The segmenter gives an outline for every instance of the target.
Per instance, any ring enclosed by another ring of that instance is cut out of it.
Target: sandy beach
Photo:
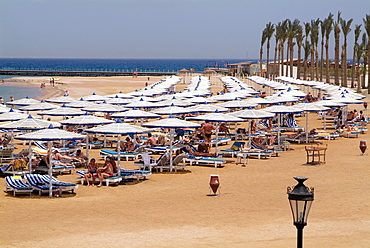
[[[358,138],[339,138],[335,140],[319,140],[328,146],[326,164],[318,166],[306,165],[305,144],[290,144],[292,149],[269,159],[251,159],[245,167],[236,164],[234,158],[228,158],[228,162],[222,169],[209,166],[189,166],[184,172],[170,173],[153,173],[147,180],[130,182],[125,185],[102,187],[89,187],[81,184],[74,194],[65,194],[60,198],[50,198],[45,195],[20,195],[16,197],[3,191],[0,195],[0,247],[209,247],[296,247],[296,229],[293,223],[286,192],[287,186],[297,185],[294,176],[310,177],[305,184],[315,188],[315,198],[308,220],[308,224],[304,229],[304,247],[370,247],[370,188],[367,184],[370,180],[368,150],[363,157],[359,149],[360,140],[370,141],[369,131]],[[26,84],[39,88],[40,82],[46,82],[44,99],[60,96],[67,90],[72,97],[86,96],[94,92],[101,95],[132,91],[144,87],[146,82],[151,83],[158,81],[164,77],[139,77],[79,78],[60,78],[60,83],[53,87],[49,85],[49,78],[36,78]],[[219,174],[221,189],[221,197],[208,197],[210,174]],[[323,128],[323,121],[314,114],[309,114],[309,128]],[[75,173],[71,175],[59,175],[58,180],[75,183],[78,176]],[[136,169],[132,161],[123,161],[120,166],[129,169]],[[90,155],[101,162],[98,149],[93,149]],[[221,85],[214,79],[213,91],[221,91]],[[298,125],[305,126],[305,117],[298,117]],[[350,109],[363,109],[362,105],[349,105]],[[5,191],[5,179],[0,177],[0,184]],[[187,84],[178,84],[177,90],[184,88]],[[230,143],[222,148],[230,148]],[[370,114],[368,109],[365,114]]]

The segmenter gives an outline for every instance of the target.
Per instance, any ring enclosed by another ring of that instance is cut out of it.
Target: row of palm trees
[[[332,74],[334,77],[334,83],[337,85],[347,86],[348,76],[351,75],[351,87],[354,88],[356,83],[358,91],[365,88],[365,75],[367,75],[369,70],[367,66],[370,59],[370,14],[363,18],[363,24],[364,32],[362,29],[362,24],[356,24],[353,31],[354,37],[354,42],[351,69],[348,74],[347,51],[347,39],[352,30],[352,25],[353,19],[345,20],[341,17],[341,12],[338,12],[336,19],[331,12],[325,20],[315,19],[302,25],[298,19],[293,20],[287,19],[276,24],[268,23],[262,33],[260,49],[260,69],[262,73],[262,65],[264,45],[266,44],[266,72],[265,76],[268,77],[273,74],[289,76],[287,75],[293,75],[293,67],[297,66],[297,77],[300,78],[303,71],[303,79],[307,79],[323,81],[323,77],[329,84]],[[332,63],[329,58],[329,41],[333,33],[334,37],[334,71],[332,68]],[[273,63],[273,68],[271,65],[270,54],[271,42],[274,37],[275,45]],[[298,61],[294,66],[294,58],[295,48]],[[368,85],[370,86],[370,77],[368,77]],[[360,83],[360,75],[362,75],[362,80]],[[370,87],[368,87],[368,91],[370,94]],[[320,59],[318,53],[321,52]],[[360,36],[362,38],[359,43]]]

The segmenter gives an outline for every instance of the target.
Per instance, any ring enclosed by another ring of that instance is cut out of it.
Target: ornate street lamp
[[[292,212],[293,218],[293,222],[297,229],[297,247],[302,248],[303,234],[303,229],[307,224],[307,220],[308,216],[312,203],[314,199],[314,188],[309,188],[303,184],[308,178],[306,177],[293,177],[299,182],[292,190],[291,187],[287,187],[287,192],[290,205]]]

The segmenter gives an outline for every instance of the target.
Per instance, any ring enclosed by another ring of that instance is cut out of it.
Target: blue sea
[[[234,59],[153,59],[52,59],[30,58],[0,58],[0,70],[34,70],[57,71],[112,71],[131,72],[135,71],[142,72],[177,72],[184,68],[188,69],[193,68],[195,72],[203,72],[205,67],[215,67],[213,66],[225,67],[229,64],[246,61],[246,59],[242,60]],[[0,96],[4,98],[6,102],[9,100],[9,96],[13,96],[15,99],[19,99],[28,96],[32,98],[36,98],[42,95],[42,89],[36,88],[23,87],[1,84],[0,87]],[[2,80],[13,76],[0,75],[0,80]]]

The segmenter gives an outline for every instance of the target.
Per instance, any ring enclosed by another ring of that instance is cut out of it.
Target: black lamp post
[[[288,186],[287,191],[289,201],[293,216],[293,222],[297,229],[297,247],[302,248],[303,236],[303,229],[307,224],[307,220],[308,216],[312,203],[314,199],[314,188],[309,188],[304,185],[304,181],[308,179],[307,177],[294,177],[299,183],[292,189]]]

